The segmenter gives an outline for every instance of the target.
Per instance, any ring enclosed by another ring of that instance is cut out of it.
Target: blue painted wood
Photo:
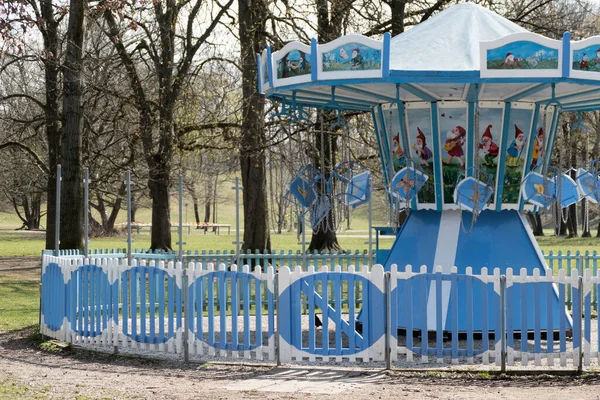
[[[566,352],[566,318],[565,313],[559,313],[559,352]],[[561,283],[557,285],[559,294],[559,304],[565,304],[565,293],[566,285]]]
[[[315,328],[315,296],[308,295],[308,320],[309,324],[308,335],[308,349],[311,354],[315,354],[316,339]],[[305,280],[307,285],[311,290],[316,291],[315,283],[314,279],[314,275],[310,274]]]
[[[441,157],[437,157],[441,159],[434,163],[435,188],[436,198],[436,208],[438,212],[441,212],[443,208],[443,183],[442,176]],[[438,104],[435,102],[431,103],[432,129],[433,152],[437,155],[440,154],[440,136],[439,127]]]
[[[131,280],[132,284],[131,297],[131,315],[132,321],[131,319],[132,328],[131,332],[133,340],[139,342],[139,338],[137,329],[138,315],[137,307],[138,299],[139,273],[137,269],[132,269],[131,272],[132,275]]]
[[[320,307],[322,312],[322,346],[323,352],[322,354],[326,356],[329,355],[329,278],[329,273],[324,273],[322,280],[322,307]]]
[[[169,279],[167,288],[168,304],[167,312],[168,324],[168,337],[170,338],[174,337],[174,320],[175,298],[174,292],[175,280],[173,276],[173,279]]]
[[[271,47],[267,45],[267,55],[266,53],[267,59],[267,66],[269,81],[270,88],[274,88],[273,81],[274,77],[273,76],[272,59],[272,56]]]
[[[204,295],[203,291],[205,278],[204,277],[200,277],[195,280],[194,284],[195,294],[195,303],[196,325],[196,336],[199,341],[204,341],[203,322],[203,308]]]
[[[239,290],[238,285],[238,273],[232,273],[230,281],[231,304],[232,336],[232,341],[231,339],[232,348],[236,349],[239,345],[238,330],[238,318],[240,314],[239,306],[240,300],[238,297]]]
[[[219,343],[219,349],[225,349],[227,340],[226,319],[227,309],[226,304],[227,298],[226,281],[227,279],[225,275],[219,275],[217,279],[218,285],[218,294],[220,306],[219,309],[220,322]]]
[[[571,62],[572,64],[571,53],[571,34],[568,32],[564,32],[562,39],[562,78],[566,78],[570,76]]]
[[[389,77],[390,71],[390,57],[391,59],[390,50],[391,36],[389,32],[385,32],[383,37],[383,41],[382,64],[382,77],[385,78]]]
[[[489,295],[488,293],[489,285],[490,284],[486,283],[481,286],[481,310],[482,314],[481,318],[482,328],[482,351],[486,351],[490,350],[489,341],[489,328],[488,330],[490,316],[489,315],[489,308],[488,303]]]
[[[316,38],[312,38],[311,41],[311,53],[310,57],[311,69],[311,80],[313,81],[317,81],[318,79],[318,63],[317,59],[318,47],[318,42]]]
[[[435,313],[436,321],[436,338],[437,358],[442,358],[443,354],[443,331],[445,327],[442,326],[442,275],[441,271],[436,273],[432,276],[429,274],[425,275],[431,278],[434,277],[435,281],[436,305]]]
[[[394,304],[405,304],[406,316],[407,316],[406,327],[406,345],[407,351],[414,351],[413,334],[414,326],[413,321],[413,311],[415,311],[413,308],[413,289],[416,283],[418,283],[418,279],[402,280],[398,279],[397,282],[398,287],[403,284],[404,288],[405,295],[403,296],[402,303],[396,302],[392,302],[392,308]],[[392,315],[397,319],[396,313],[392,310]],[[398,326],[398,321],[397,320],[395,325],[394,323],[391,327]]]
[[[164,314],[166,304],[165,303],[165,276],[169,276],[167,274],[163,275],[162,274],[157,276],[158,302],[158,339],[160,343],[165,343],[165,312]]]
[[[589,343],[591,343],[591,295],[589,292],[584,298],[584,329],[583,334],[585,340]]]
[[[534,305],[533,309],[534,313],[534,349],[535,353],[541,353],[541,325],[540,321],[541,311],[540,305],[541,297],[540,283],[533,283],[534,289],[534,298],[537,301],[534,301]]]
[[[157,306],[156,299],[157,282],[156,278],[155,267],[153,267],[148,270],[149,309],[149,335],[150,343],[156,343],[156,310]]]
[[[125,336],[129,336],[129,296],[130,278],[129,271],[126,271],[121,274],[122,306],[122,315],[123,327],[122,329]]]
[[[526,161],[524,165],[524,171],[523,176],[525,176],[530,172],[531,168],[531,156],[533,152],[533,148],[535,143],[535,138],[537,135],[537,131],[538,121],[540,113],[540,107],[539,103],[536,103],[532,120],[532,131],[531,138],[527,146],[528,149],[527,154]],[[521,193],[519,196],[519,212],[523,212],[525,204],[525,201]],[[544,133],[547,135],[549,133]]]
[[[214,286],[215,284],[214,279],[214,275],[209,275],[210,278],[207,278],[207,293],[208,307],[207,305],[208,313],[208,335],[207,342],[210,347],[215,347],[214,321],[215,315],[215,305]]]
[[[342,283],[339,273],[334,273],[332,281],[334,294],[335,308],[337,312],[336,319],[336,326],[338,327],[335,331],[335,355],[342,355],[342,329],[339,329],[341,322],[342,317],[341,313],[342,307]],[[337,319],[338,315],[340,319]]]
[[[496,182],[498,183],[496,187],[495,194],[496,195],[495,200],[496,211],[501,211],[502,207],[502,198],[504,186],[503,182],[504,182],[506,159],[507,149],[509,141],[509,125],[511,110],[511,103],[505,102],[503,120],[503,126],[502,139],[497,170]]]
[[[546,332],[554,332],[553,315],[553,301],[552,301],[555,296],[554,287],[552,284],[545,284],[546,292],[546,309],[547,313],[546,320]],[[554,334],[546,334],[546,352],[550,354],[554,352]]]
[[[83,310],[84,320],[83,333],[85,337],[88,337],[90,332],[89,331],[89,266],[84,266],[83,269],[84,274],[83,287]]]
[[[475,98],[468,103],[468,112],[467,135],[466,158],[466,166],[467,176],[470,177],[474,176],[474,168],[472,168],[474,165],[474,137],[475,109]],[[475,86],[476,85],[471,85],[470,88]]]
[[[450,297],[451,307],[452,339],[452,358],[454,359],[458,358],[458,352],[459,346],[458,339],[459,335],[458,314],[458,297],[458,290],[457,273],[451,273],[450,275],[451,289],[450,287],[451,292]]]
[[[316,290],[311,289],[307,282],[304,279],[301,290],[308,298],[313,297],[313,300],[317,306],[324,312],[326,311],[328,316],[339,323],[336,328],[340,329],[349,336],[354,335],[357,342],[362,344],[363,337],[355,331],[356,330],[347,323],[341,316],[340,310],[332,308],[324,296],[329,292],[323,292],[323,296],[320,296]],[[325,279],[327,279],[324,274],[321,282]],[[368,303],[364,298],[363,294],[363,299],[367,305]],[[325,319],[325,314],[323,316]],[[331,273],[333,277],[333,273]]]
[[[255,300],[254,302],[255,306],[256,322],[255,345],[257,349],[257,352],[262,351],[260,348],[263,344],[262,324],[263,310],[263,303],[262,299],[263,293],[263,285],[262,280],[258,279],[254,280],[255,288]]]
[[[250,314],[251,316],[250,303],[251,299],[250,296],[250,284],[249,275],[244,273],[240,276],[242,277],[243,293],[244,319],[243,317],[244,325],[244,350],[247,350],[251,348],[250,335],[251,330],[250,325]]]
[[[473,280],[471,279],[466,279],[466,286],[465,284],[466,292],[466,305],[465,309],[467,320],[467,357],[471,358],[474,354],[473,339],[473,297],[474,295],[472,286]]]
[[[428,274],[422,274],[418,276],[420,281],[418,298],[420,299],[420,307],[423,312],[422,324],[421,329],[421,355],[426,355],[428,350],[428,331],[427,322],[428,318],[427,301],[427,285],[429,282],[427,278]]]
[[[144,267],[140,272],[140,286],[139,290],[140,316],[140,337],[139,341],[146,344],[147,332],[146,320],[147,318],[147,309],[146,286],[147,281],[146,274],[147,276],[148,267]]]
[[[573,327],[573,350],[576,351],[581,345],[582,341],[581,328],[580,324],[575,323]],[[573,301],[573,315],[576,316],[581,315],[582,311],[580,307],[579,301]],[[579,288],[572,286],[572,295],[574,299],[578,299],[580,295]]]
[[[355,282],[354,274],[349,275],[347,280],[348,296],[348,304],[349,326],[352,327],[356,327],[356,310],[355,306],[356,298],[356,284],[359,282]],[[348,348],[353,351],[356,347],[355,335],[349,335],[349,343]],[[397,302],[393,302],[392,298],[392,304],[398,304]],[[392,322],[392,326],[398,326],[394,325]]]

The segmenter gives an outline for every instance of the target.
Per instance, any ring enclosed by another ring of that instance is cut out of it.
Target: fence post
[[[501,320],[500,335],[501,333],[500,342],[501,370],[502,374],[506,372],[506,358],[507,354],[506,343],[506,334],[507,336],[506,327],[506,306],[505,302],[506,280],[506,276],[501,274],[500,279],[500,291],[501,315]]]
[[[391,370],[391,308],[391,272],[385,272],[384,277],[385,308],[385,358],[386,370]]]
[[[578,295],[577,300],[579,305],[578,312],[576,317],[578,330],[579,331],[578,340],[579,340],[578,347],[578,358],[577,373],[581,374],[583,370],[583,338],[584,334],[583,329],[583,316],[584,298],[583,277],[580,275],[578,278]]]
[[[281,339],[280,335],[281,330],[280,313],[280,306],[281,308],[280,299],[280,295],[279,291],[281,275],[281,270],[286,268],[282,266],[282,269],[279,270],[276,275],[276,279],[274,281],[274,286],[275,304],[276,326],[276,333],[275,331],[276,338],[275,342],[276,350],[275,348],[276,356],[276,360],[277,366],[281,366]]]
[[[56,188],[56,205],[55,210],[56,208],[55,217],[55,255],[57,258],[60,254],[60,214],[61,208],[60,204],[61,200],[61,180],[62,182],[61,173],[61,165],[59,164],[57,165]]]
[[[188,330],[189,324],[188,325],[189,319],[188,304],[189,300],[188,295],[188,276],[189,268],[183,268],[183,263],[184,262],[180,261],[180,266],[181,264],[183,272],[182,274],[182,278],[183,294],[182,292],[183,302],[182,309],[183,315],[183,335],[184,361],[186,364],[189,360],[189,334]]]
[[[87,257],[89,249],[89,181],[89,169],[85,167],[84,174],[84,256]]]

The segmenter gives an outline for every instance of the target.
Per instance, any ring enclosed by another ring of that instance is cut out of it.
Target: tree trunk
[[[152,218],[151,241],[150,249],[155,250],[172,250],[171,246],[172,240],[171,236],[170,217],[170,198],[169,194],[170,178],[170,169],[166,166],[151,169],[148,184],[152,201]]]
[[[264,97],[258,93],[257,82],[258,74],[255,54],[261,53],[266,44],[265,37],[267,10],[266,4],[247,0],[239,0],[239,32],[241,52],[243,98],[242,111],[243,117],[241,129],[240,152],[240,162],[243,188],[244,224],[243,250],[252,249],[271,250],[270,234],[268,226],[268,207],[266,183],[266,158],[265,153],[266,139],[264,129]]]
[[[59,95],[58,78],[59,70],[58,55],[58,37],[57,32],[58,22],[55,21],[53,0],[41,0],[41,11],[44,22],[45,29],[42,30],[46,55],[44,60],[45,78],[45,96],[46,100],[45,115],[45,124],[48,147],[48,163],[49,173],[47,182],[46,225],[46,249],[55,249],[55,223],[57,206],[56,201],[56,176],[57,166],[60,162],[61,149],[60,145],[61,141],[60,114],[58,101]]]
[[[404,24],[406,1],[404,0],[392,0],[391,3],[392,36],[395,36],[403,32],[404,32]]]
[[[71,0],[70,5],[67,35],[67,46],[63,76],[63,133],[61,153],[62,165],[61,221],[60,247],[66,249],[83,249],[83,243],[82,168],[81,141],[82,119],[82,67],[84,32],[85,3],[77,0]]]
[[[544,236],[540,215],[536,213],[525,213],[526,217],[528,221],[534,235],[535,236]]]

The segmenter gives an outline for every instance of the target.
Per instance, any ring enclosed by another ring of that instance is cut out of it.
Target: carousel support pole
[[[55,256],[58,257],[60,253],[60,211],[61,209],[60,205],[61,199],[61,183],[62,179],[61,174],[61,165],[59,164],[57,165],[56,188],[56,201],[55,224]]]
[[[84,255],[87,259],[89,251],[89,169],[85,167],[84,174]]]

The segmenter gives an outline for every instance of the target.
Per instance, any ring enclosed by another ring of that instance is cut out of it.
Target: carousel
[[[333,110],[342,115],[344,111],[361,111],[372,116],[391,213],[407,212],[408,218],[398,229],[394,246],[379,259],[387,270],[395,264],[399,270],[426,265],[430,274],[437,265],[447,274],[454,265],[463,276],[456,284],[462,287],[484,268],[504,273],[509,268],[550,273],[523,214],[553,207],[559,210],[578,201],[584,196],[596,204],[600,200],[598,183],[600,164],[591,160],[578,168],[575,180],[551,161],[561,113],[600,109],[600,36],[573,42],[567,32],[560,41],[535,34],[476,4],[466,3],[452,7],[421,24],[393,38],[386,33],[381,41],[358,35],[347,35],[327,44],[291,42],[275,53],[268,48],[258,56],[260,93],[282,105],[280,114],[294,120],[306,117],[308,108]],[[441,302],[433,281],[427,297],[428,308],[441,304],[444,327],[450,314],[452,292],[450,279],[441,282]],[[314,182],[299,175],[295,195],[307,210],[322,207],[317,190],[309,190]],[[345,198],[347,202],[368,198],[369,180],[355,178],[365,171],[359,170],[341,176],[351,190],[358,190],[359,196]],[[567,312],[559,307],[556,290],[548,290],[535,301],[553,303],[556,315]],[[509,294],[514,304],[533,301],[533,291],[513,290]],[[474,316],[484,314],[482,308],[495,300],[491,297],[475,305]],[[398,307],[398,328],[406,327],[404,307]],[[521,316],[515,313],[510,324],[514,330],[521,330]],[[477,293],[486,282],[474,279],[469,285]],[[459,330],[464,330],[466,322],[459,312]],[[475,319],[473,330],[482,330],[481,320]],[[397,299],[402,299],[402,288],[399,282]],[[413,326],[422,326],[416,314]],[[436,321],[432,320],[426,323],[434,330]],[[542,314],[540,322],[543,328],[547,322]]]

